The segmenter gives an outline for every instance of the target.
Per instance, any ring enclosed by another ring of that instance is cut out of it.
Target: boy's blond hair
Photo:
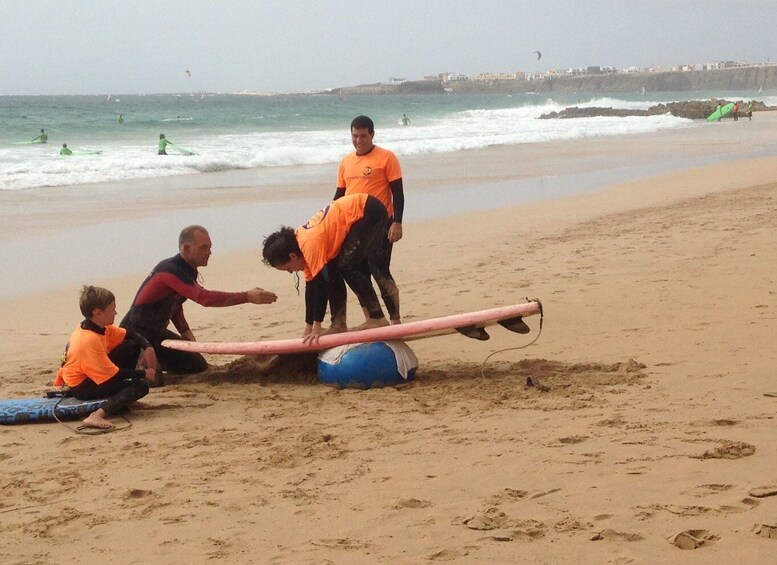
[[[115,296],[110,290],[100,287],[83,285],[79,302],[80,310],[86,319],[91,319],[95,309],[103,310],[107,308],[111,303],[115,302]]]

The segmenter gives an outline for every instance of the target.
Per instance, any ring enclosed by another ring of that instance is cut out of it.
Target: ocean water
[[[407,224],[468,211],[519,206],[534,201],[594,191],[604,186],[690,167],[777,153],[769,121],[754,119],[751,127],[725,123],[718,127],[668,116],[563,120],[538,120],[540,114],[574,105],[646,108],[659,102],[717,97],[764,100],[769,105],[777,104],[777,93],[663,93],[661,97],[634,95],[569,95],[550,98],[544,95],[400,96],[294,96],[184,95],[33,97],[0,97],[0,263],[11,266],[0,280],[0,299],[76,284],[97,283],[104,278],[144,272],[161,258],[174,254],[180,227],[194,223],[209,226],[217,254],[254,248],[280,224],[300,225],[332,195],[337,161],[351,149],[349,127],[352,117],[365,113],[376,122],[376,142],[397,152],[410,171],[409,157],[493,146],[525,144],[520,170],[532,169],[519,177],[484,174],[474,185],[468,173],[459,181],[454,173],[443,185],[430,184],[406,175]],[[548,141],[578,140],[598,136],[627,136],[643,133],[657,146],[646,148],[647,160],[631,153],[594,155],[533,150],[530,145]],[[218,206],[198,206],[191,195],[200,190],[251,191],[250,203],[224,198]],[[158,135],[163,132],[172,141],[199,154],[156,156]],[[48,145],[15,145],[36,135],[42,127],[50,134]],[[63,142],[76,151],[102,151],[92,155],[61,157],[58,153]],[[160,196],[179,205],[153,206]],[[399,123],[403,112],[412,120],[407,127]],[[663,150],[661,139],[677,149]]]
[[[539,115],[571,106],[609,106],[619,108],[647,108],[660,102],[717,97],[753,98],[777,104],[777,94],[700,92],[682,93],[595,95],[497,94],[398,96],[279,95],[267,96],[218,94],[75,96],[0,96],[0,190],[5,191],[184,175],[238,169],[301,168],[309,165],[334,164],[351,149],[349,123],[356,114],[368,114],[376,123],[376,143],[395,151],[400,157],[508,145],[566,140],[596,136],[625,135],[699,126],[688,120],[668,116],[621,118],[602,117],[573,120],[538,120]],[[187,156],[168,149],[169,157],[155,155],[160,132],[178,146],[197,153]],[[17,144],[34,138],[43,127],[49,135],[48,144]],[[63,142],[76,152],[100,152],[66,157],[58,155]],[[403,113],[411,119],[408,127],[400,124]]]

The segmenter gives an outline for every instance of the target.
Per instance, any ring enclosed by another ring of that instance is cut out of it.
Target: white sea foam
[[[58,155],[59,145],[10,145],[0,148],[0,190],[28,189],[43,186],[58,186],[159,177],[236,169],[333,164],[353,148],[342,128],[307,131],[272,131],[264,127],[261,131],[227,134],[199,129],[191,131],[182,130],[177,137],[167,136],[198,154],[190,156],[181,155],[168,148],[169,157],[157,156],[155,146],[147,142],[147,131],[142,137],[124,134],[122,139],[105,139],[99,148],[102,154],[65,157]],[[409,127],[396,126],[380,129],[376,138],[376,143],[394,150],[400,157],[483,148],[494,145],[509,145],[579,139],[600,136],[636,134],[689,126],[690,121],[668,115],[644,117],[598,117],[569,120],[553,120],[537,119],[544,113],[561,110],[571,104],[560,104],[550,98],[535,97],[534,103],[507,108],[476,108],[442,114],[416,117]],[[646,108],[656,103],[645,101],[627,101],[604,97],[589,100],[579,106],[609,106],[623,108]],[[89,148],[70,143],[74,150]],[[192,119],[185,115],[185,123]]]

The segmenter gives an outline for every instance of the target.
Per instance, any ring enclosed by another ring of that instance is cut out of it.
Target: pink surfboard
[[[485,340],[490,338],[483,328],[496,324],[516,333],[528,333],[531,329],[523,322],[522,317],[542,314],[542,306],[538,299],[521,304],[473,312],[370,329],[321,336],[317,344],[310,345],[303,343],[302,338],[248,342],[203,342],[179,340],[163,340],[162,345],[169,348],[184,351],[214,354],[248,355],[253,354],[289,354],[322,350],[349,344],[397,340],[406,341],[456,333],[457,332],[474,339]]]

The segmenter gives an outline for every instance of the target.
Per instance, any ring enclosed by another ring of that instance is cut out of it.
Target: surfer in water
[[[55,386],[68,385],[74,397],[80,400],[108,399],[105,405],[89,415],[83,422],[83,427],[109,429],[114,427],[107,417],[121,412],[131,404],[147,394],[151,383],[155,382],[157,365],[155,353],[147,340],[135,332],[113,325],[116,314],[115,298],[112,292],[104,288],[92,286],[83,286],[79,303],[84,319],[73,332],[65,348],[61,365],[55,381]]]
[[[173,144],[165,137],[164,133],[160,133],[159,137],[158,148],[158,155],[167,155],[166,150],[167,146]]]
[[[407,126],[408,125],[410,121],[406,114],[403,114],[402,119],[401,117],[401,122],[403,126]]]
[[[380,288],[391,319],[398,319],[398,289],[388,270],[387,256],[381,252],[380,238],[384,236],[388,215],[386,209],[376,197],[365,194],[354,194],[340,198],[318,212],[305,224],[295,230],[284,226],[263,241],[263,259],[266,264],[279,270],[290,272],[302,271],[306,282],[305,295],[306,312],[303,339],[305,343],[317,343],[321,334],[328,301],[331,311],[332,325],[327,333],[347,332],[346,317],[346,282],[356,295],[369,319],[355,330],[379,327],[390,324],[384,314],[369,276],[374,276]],[[370,271],[365,272],[361,266],[366,259]]]
[[[48,136],[43,129],[40,130],[41,133],[32,140],[32,142],[43,143],[47,143]]]
[[[174,350],[163,347],[160,343],[166,339],[196,340],[184,315],[183,304],[188,298],[205,307],[223,307],[247,303],[268,304],[275,302],[277,298],[275,294],[257,287],[243,292],[208,291],[197,282],[199,275],[198,268],[207,266],[211,252],[212,243],[207,230],[200,225],[191,225],[183,229],[179,236],[179,254],[159,262],[141,285],[131,306],[120,325],[144,335],[151,343],[157,355],[160,369],[173,373],[198,373],[207,369],[208,364],[201,354]],[[167,329],[171,321],[180,334]],[[162,386],[161,378],[155,385]]]
[[[402,221],[404,209],[404,198],[402,172],[399,160],[393,152],[375,145],[373,141],[375,133],[373,120],[367,116],[361,115],[353,119],[350,127],[352,144],[355,151],[343,157],[339,165],[337,185],[333,200],[355,194],[368,194],[377,198],[387,210],[388,217],[384,225],[378,226],[380,233],[375,252],[384,256],[381,261],[386,267],[386,277],[393,283],[387,287],[377,280],[385,306],[389,310],[391,324],[401,323],[398,293],[390,272],[390,266],[393,244],[403,238]],[[370,273],[367,265],[362,265],[363,272]],[[369,313],[365,310],[365,318],[369,321]],[[393,307],[389,307],[390,301]]]
[[[62,147],[60,150],[59,154],[61,155],[68,156],[72,155],[72,150],[69,149],[66,143],[63,143]]]

